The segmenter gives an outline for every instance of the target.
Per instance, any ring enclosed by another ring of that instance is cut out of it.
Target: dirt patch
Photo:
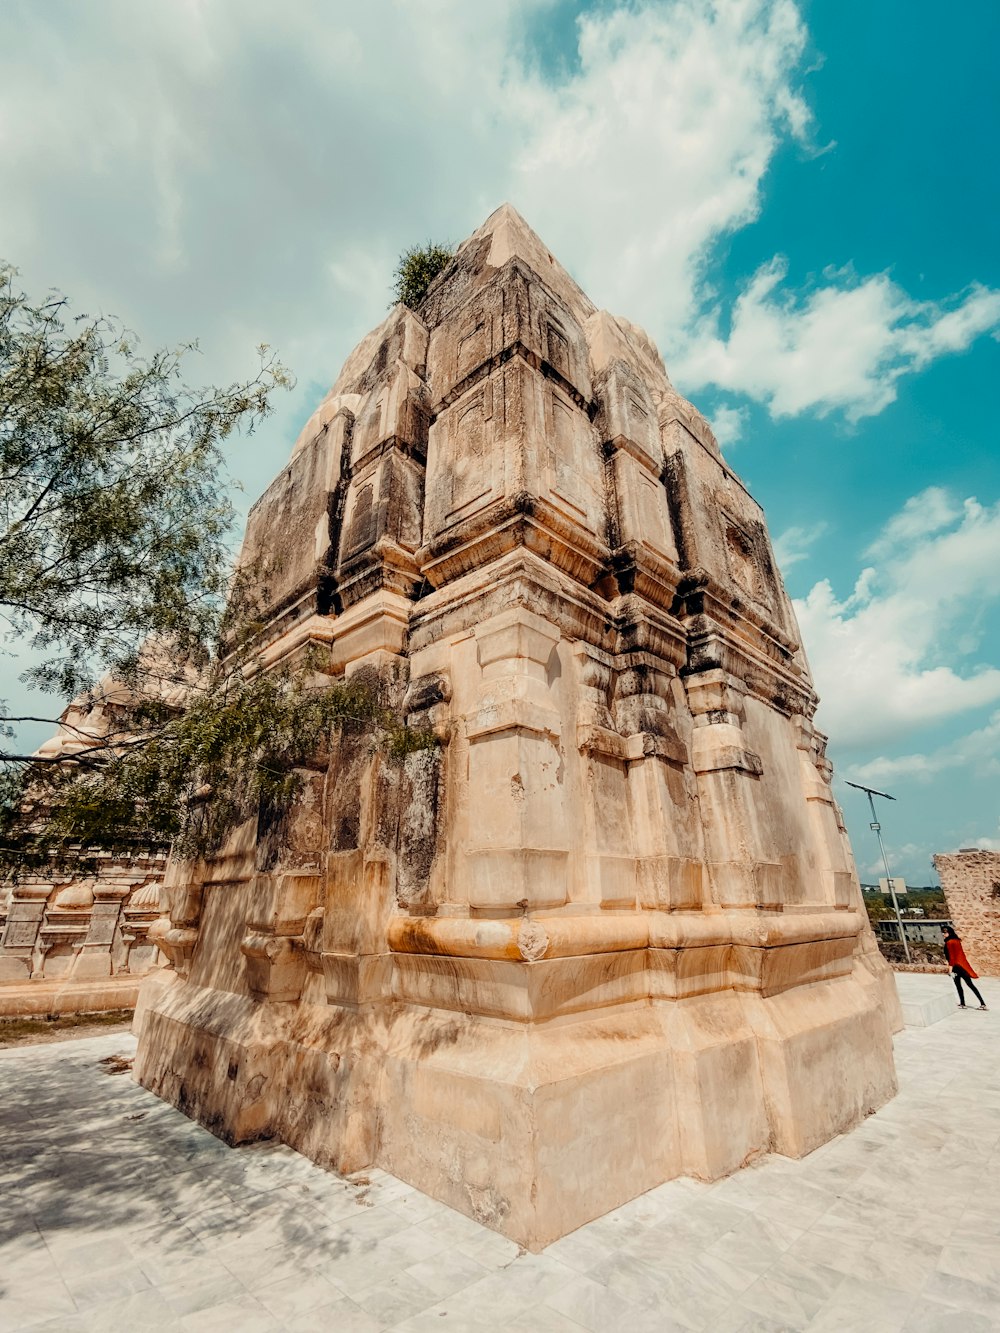
[[[353,1175],[347,1179],[348,1186],[354,1189],[354,1200],[359,1206],[368,1207],[374,1207],[374,1201],[369,1197],[372,1183],[370,1177],[361,1173]]]
[[[122,1009],[95,1014],[75,1014],[53,1015],[25,1018],[0,1018],[0,1048],[58,1042],[102,1035],[115,1031],[130,1031],[133,1010]]]
[[[113,1055],[101,1059],[98,1063],[106,1074],[115,1075],[131,1072],[133,1064],[133,1057],[120,1055]]]

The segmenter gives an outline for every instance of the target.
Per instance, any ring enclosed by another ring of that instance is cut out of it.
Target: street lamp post
[[[868,797],[871,813],[870,828],[876,833],[897,922],[903,947],[905,959],[908,964],[912,961],[892,877],[889,868],[887,857],[881,836],[881,826],[876,813],[873,799],[875,795],[890,800],[896,800],[891,795],[862,785],[850,782],[845,779],[846,785],[864,792]]]

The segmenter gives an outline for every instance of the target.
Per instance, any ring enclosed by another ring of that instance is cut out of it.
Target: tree
[[[428,242],[424,245],[408,248],[400,257],[395,274],[394,293],[395,300],[413,308],[419,306],[434,279],[451,261],[454,251],[451,245]]]
[[[33,756],[0,745],[0,874],[87,861],[96,852],[174,845],[185,856],[210,852],[263,802],[288,801],[298,784],[297,768],[313,759],[335,727],[362,726],[393,755],[434,742],[401,726],[380,687],[360,683],[332,684],[307,661],[294,670],[262,673],[254,655],[267,570],[232,567],[231,524],[220,444],[235,430],[251,431],[268,411],[270,395],[291,378],[264,346],[255,378],[220,388],[190,389],[182,377],[182,363],[194,345],[141,358],[134,338],[113,318],[70,317],[66,299],[57,293],[35,306],[16,288],[13,268],[0,267],[0,612],[11,638],[40,657],[24,678],[75,703],[62,720],[61,743]],[[0,716],[8,738],[16,722],[49,719]]]
[[[867,894],[864,899],[869,919],[873,923],[896,918],[894,912],[884,896],[880,894]]]
[[[69,697],[92,683],[102,668],[125,676],[134,666],[139,645],[155,634],[171,640],[179,650],[204,643],[217,623],[230,569],[229,540],[233,515],[222,476],[221,442],[237,429],[251,430],[268,410],[270,393],[290,379],[266,347],[260,349],[260,368],[254,378],[222,388],[191,389],[182,380],[182,363],[195,345],[140,356],[135,338],[114,318],[71,316],[66,298],[53,293],[36,306],[16,287],[14,269],[0,264],[0,613],[10,636],[42,658],[27,673],[31,682]]]
[[[181,375],[194,344],[141,357],[135,337],[115,318],[72,315],[66,297],[54,292],[35,304],[17,286],[15,269],[0,263],[0,613],[7,642],[35,659],[22,678],[63,698],[85,692],[77,715],[106,711],[100,676],[130,686],[134,707],[110,704],[100,726],[80,727],[81,752],[60,751],[41,762],[6,745],[16,723],[58,719],[11,716],[0,706],[0,825],[10,852],[19,841],[28,861],[39,863],[50,835],[74,835],[74,819],[99,842],[117,843],[136,830],[136,808],[124,822],[110,799],[102,829],[92,809],[83,821],[85,790],[138,757],[151,738],[182,716],[176,686],[186,695],[205,679],[226,598],[232,513],[222,469],[221,443],[235,430],[251,431],[268,410],[272,390],[291,383],[287,372],[263,346],[256,376],[223,388],[191,389]],[[143,818],[160,842],[167,827],[152,806]]]

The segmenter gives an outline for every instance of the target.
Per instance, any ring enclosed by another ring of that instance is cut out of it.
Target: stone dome
[[[82,910],[92,908],[94,901],[93,889],[85,884],[72,884],[58,891],[52,901],[52,908],[64,910]]]

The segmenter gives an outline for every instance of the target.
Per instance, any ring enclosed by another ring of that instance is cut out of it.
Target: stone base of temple
[[[770,996],[729,989],[672,1000],[638,998],[534,1023],[409,1003],[377,1002],[353,1006],[268,1002],[196,985],[167,970],[146,980],[136,1018],[143,1029],[134,1077],[232,1145],[275,1136],[321,1164],[344,1173],[378,1166],[534,1251],[678,1174],[716,1180],[768,1151],[798,1158],[855,1125],[895,1094],[890,1036],[898,1010],[891,973],[856,956],[847,974]],[[544,984],[544,963],[514,963],[509,977],[501,960],[425,959],[430,980],[443,962],[493,987]],[[649,949],[602,957],[603,976],[638,992],[657,969]]]

